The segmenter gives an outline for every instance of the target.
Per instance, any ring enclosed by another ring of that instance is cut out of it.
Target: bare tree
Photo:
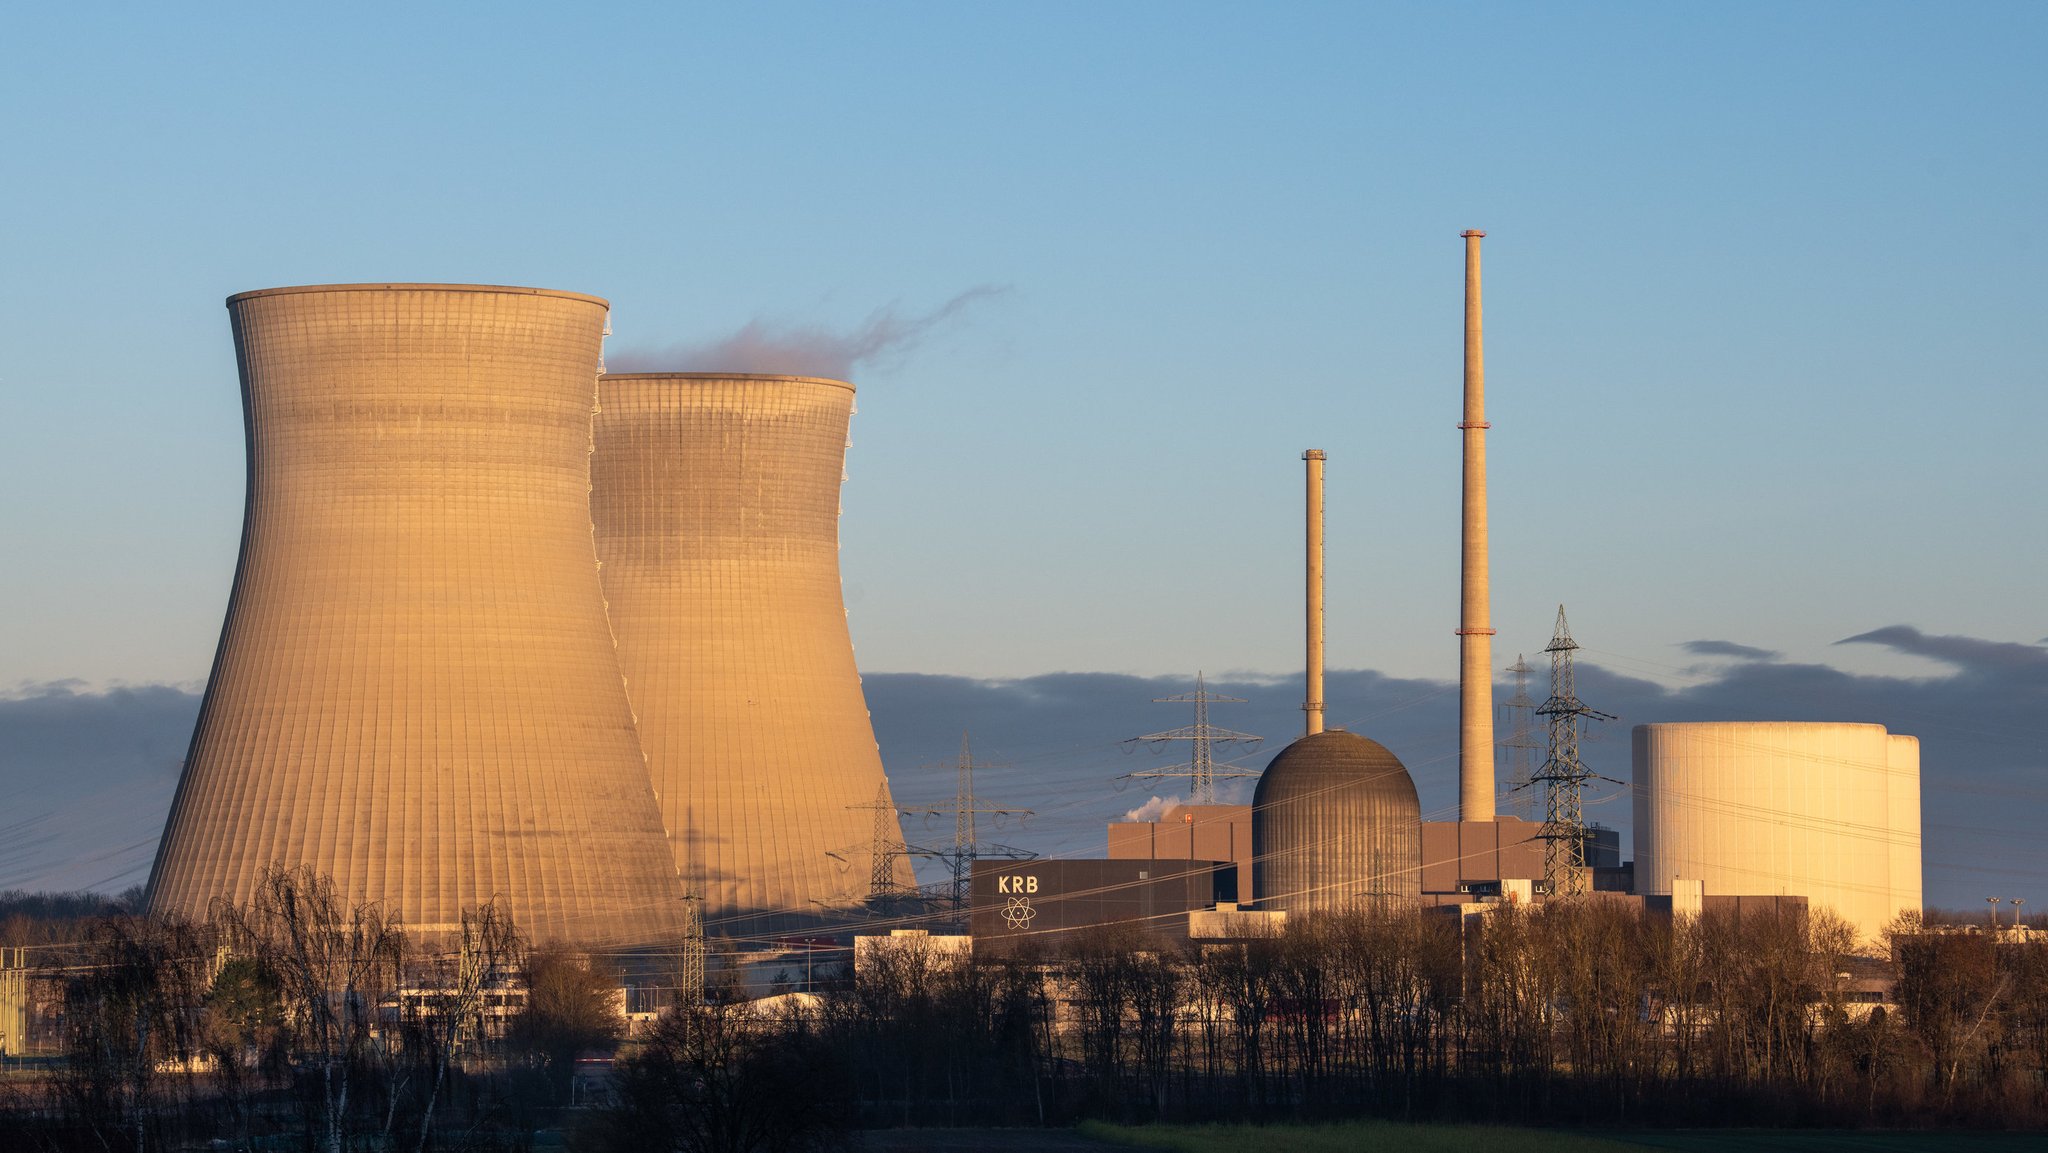
[[[431,994],[432,1003],[425,1022],[433,1059],[433,1076],[423,1100],[416,1149],[424,1153],[430,1138],[435,1111],[452,1058],[464,1043],[479,1040],[485,1035],[485,998],[503,985],[519,960],[520,941],[511,919],[492,901],[472,911],[466,909],[461,916],[459,951],[453,970]]]
[[[405,941],[403,930],[388,921],[376,903],[345,904],[337,897],[331,880],[306,868],[272,868],[261,876],[255,897],[248,906],[221,905],[216,914],[238,952],[256,959],[277,980],[282,1000],[284,1021],[296,1059],[309,1065],[319,1084],[314,1101],[315,1129],[327,1153],[341,1153],[346,1141],[353,1079],[370,1045],[378,1003],[397,982]]]
[[[1895,996],[1907,1025],[1928,1049],[1944,1099],[1952,1101],[1965,1069],[1984,1055],[1999,1024],[1996,1013],[2011,984],[2011,975],[2001,969],[1997,953],[1999,946],[1991,936],[1973,933],[1895,931],[1892,939],[1898,974]]]
[[[127,1130],[138,1153],[146,1149],[150,1129],[183,1110],[165,1109],[156,1092],[165,1068],[189,1063],[201,1050],[200,1013],[206,985],[205,952],[195,930],[176,919],[116,915],[93,924],[83,969],[66,988],[66,1012],[70,1030],[66,1068],[59,1087],[74,1116],[107,1143],[110,1133]]]
[[[522,974],[527,990],[526,1004],[511,1026],[508,1040],[540,1058],[557,1101],[566,1103],[573,1084],[576,1060],[581,1052],[610,1045],[623,1035],[625,1025],[619,1001],[620,980],[617,973],[597,958],[553,948],[537,950],[527,956]]]

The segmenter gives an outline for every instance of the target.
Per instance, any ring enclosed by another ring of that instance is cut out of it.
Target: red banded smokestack
[[[1313,736],[1324,731],[1324,651],[1325,629],[1324,594],[1324,472],[1326,453],[1319,449],[1308,449],[1303,454],[1307,471],[1306,646],[1306,691],[1303,709],[1306,715],[1305,735]]]
[[[1460,689],[1459,816],[1461,821],[1495,821],[1491,638],[1486,481],[1484,393],[1480,242],[1485,232],[1469,230],[1461,234],[1465,241],[1464,413],[1460,426],[1463,436],[1462,560],[1460,642],[1461,654]]]

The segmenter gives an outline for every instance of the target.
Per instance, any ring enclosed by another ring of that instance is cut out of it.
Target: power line
[[[947,864],[951,877],[949,902],[953,918],[959,920],[966,910],[974,861],[984,857],[1020,860],[1034,858],[1037,854],[1031,851],[979,840],[978,818],[982,816],[1027,818],[1033,810],[984,804],[976,794],[973,777],[975,766],[968,734],[963,733],[961,749],[956,765],[957,781],[955,797],[952,804],[903,810],[908,814],[931,816],[952,815],[955,820],[955,833],[950,851],[934,854]]]
[[[1159,769],[1129,773],[1128,778],[1188,777],[1190,781],[1189,798],[1192,804],[1215,804],[1215,778],[1254,778],[1259,771],[1236,768],[1226,763],[1220,767],[1215,764],[1213,750],[1216,745],[1241,745],[1247,752],[1257,749],[1263,737],[1213,726],[1208,719],[1208,706],[1213,703],[1247,703],[1245,699],[1209,693],[1206,689],[1204,674],[1198,671],[1195,692],[1154,699],[1154,703],[1193,703],[1195,710],[1195,724],[1132,738],[1124,744],[1188,741],[1192,748],[1192,759],[1188,762]]]

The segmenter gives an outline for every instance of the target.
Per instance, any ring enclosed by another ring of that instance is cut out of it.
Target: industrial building
[[[345,900],[379,902],[412,930],[446,934],[464,910],[495,898],[533,940],[638,944],[683,936],[692,897],[715,934],[754,937],[846,923],[914,882],[857,670],[840,587],[838,521],[853,385],[823,378],[692,372],[599,375],[607,302],[570,293],[488,286],[376,284],[273,289],[230,298],[248,427],[249,481],[242,552],[213,673],[150,884],[151,908],[203,917],[215,900],[247,902],[266,867],[303,866],[332,877]],[[1111,823],[1106,860],[980,862],[969,875],[970,924],[996,954],[1055,943],[1088,926],[1123,922],[1158,940],[1269,932],[1290,914],[1623,892],[1675,913],[1829,906],[1869,941],[1920,898],[1918,741],[1871,724],[1647,724],[1634,729],[1636,861],[1620,861],[1618,834],[1579,821],[1579,765],[1553,780],[1546,825],[1496,814],[1480,238],[1465,231],[1458,819],[1424,823],[1413,777],[1378,741],[1324,725],[1324,452],[1307,450],[1305,734],[1272,758],[1249,805],[1211,804],[1208,748],[1197,746],[1194,797],[1159,821]],[[1546,704],[1593,716],[1567,689]],[[1560,613],[1554,654],[1574,648]]]
[[[599,381],[589,497],[611,627],[676,865],[716,931],[759,932],[856,909],[880,880],[890,890],[911,880],[900,838],[876,845],[873,805],[891,803],[855,660],[839,583],[839,495],[855,389],[843,381],[786,376],[673,373],[604,375]]]
[[[1343,910],[1368,905],[1390,907],[1415,904],[1420,898],[1422,869],[1419,802],[1413,781],[1399,759],[1376,741],[1339,729],[1328,729],[1295,741],[1275,756],[1260,779],[1253,800],[1254,889],[1259,907],[1295,914]]]
[[[1571,824],[1578,865],[1562,871],[1571,888],[1608,899],[1631,893],[1651,910],[1694,915],[1832,907],[1872,942],[1898,912],[1920,906],[1918,743],[1871,725],[1641,725],[1634,730],[1636,860],[1622,861],[1618,830]],[[1323,727],[1324,481],[1326,453],[1308,450],[1306,735],[1272,759],[1246,817],[1231,809],[1227,821],[1249,820],[1253,831],[1249,897],[1263,910],[1327,911],[1390,898],[1438,907],[1462,907],[1517,894],[1547,899],[1559,834],[1536,822],[1496,815],[1485,452],[1484,364],[1478,230],[1464,232],[1466,270],[1461,528],[1459,820],[1421,823],[1412,781],[1392,753],[1372,741]],[[1161,844],[1223,857],[1217,834],[1172,828],[1180,809],[1156,823],[1110,825],[1111,856],[1133,857]]]
[[[1033,952],[1050,952],[1073,943],[1076,935],[1110,926],[1120,926],[1157,947],[1168,947],[1189,938],[1189,914],[1228,902],[1236,887],[1235,866],[1215,861],[1116,859],[1053,860],[978,861],[972,871],[970,932],[975,955],[1001,957]]]
[[[1865,942],[1878,941],[1897,913],[1922,907],[1918,741],[1878,725],[1793,722],[1718,722],[1637,725],[1632,732],[1636,882],[1641,894],[1670,895],[1679,879],[1703,883],[1707,893],[1799,895],[1844,917]]]
[[[1156,820],[1111,822],[1108,827],[1107,842],[1109,859],[1178,859],[1226,862],[1236,865],[1236,889],[1222,899],[1249,905],[1254,900],[1252,888],[1253,866],[1252,805],[1173,804]]]
[[[588,515],[590,424],[607,302],[592,296],[527,288],[420,283],[275,288],[229,298],[247,424],[248,484],[241,553],[213,670],[150,882],[150,909],[203,919],[214,901],[248,902],[267,867],[306,867],[330,877],[346,902],[378,901],[410,930],[431,935],[456,930],[462,911],[496,899],[530,939],[636,943],[673,939],[681,932],[680,889],[612,644]]]

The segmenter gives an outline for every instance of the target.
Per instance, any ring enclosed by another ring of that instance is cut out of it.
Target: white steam
[[[847,380],[857,366],[891,363],[910,353],[928,336],[973,303],[1009,292],[1008,285],[980,285],[961,292],[929,312],[907,316],[893,303],[877,309],[852,331],[836,331],[813,325],[780,325],[757,318],[726,336],[710,341],[680,343],[661,348],[632,348],[607,356],[609,372],[722,372],[817,376]]]

